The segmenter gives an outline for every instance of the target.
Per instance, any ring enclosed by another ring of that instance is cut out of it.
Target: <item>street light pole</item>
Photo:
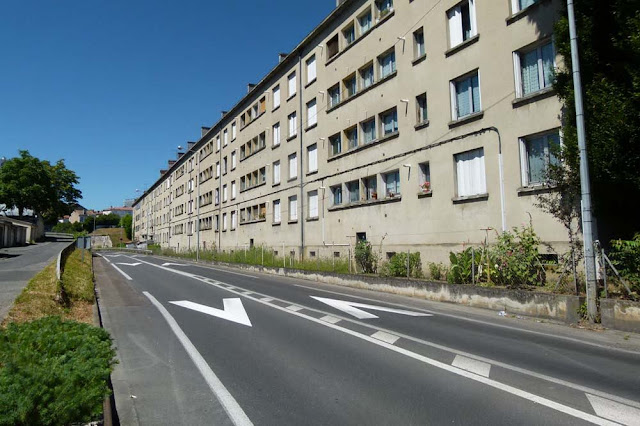
[[[593,225],[588,161],[587,152],[581,79],[574,8],[574,0],[567,0],[567,5],[570,39],[576,115],[576,122],[580,161],[581,206],[582,212],[582,223],[586,278],[587,310],[589,321],[593,323],[597,315],[595,260],[593,233]]]

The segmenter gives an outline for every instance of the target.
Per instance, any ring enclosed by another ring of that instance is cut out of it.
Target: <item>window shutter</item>
[[[463,42],[463,38],[462,23],[461,10],[461,6],[457,6],[448,11],[449,31],[450,43],[450,47],[454,47]]]

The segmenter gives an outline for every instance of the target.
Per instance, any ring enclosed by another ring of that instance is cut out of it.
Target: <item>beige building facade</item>
[[[535,206],[536,194],[545,191],[544,172],[553,158],[553,146],[561,141],[561,106],[550,86],[554,68],[561,65],[553,47],[552,29],[560,8],[560,0],[385,0],[379,1],[345,0],[257,85],[250,85],[247,94],[211,128],[203,128],[201,137],[163,171],[160,178],[133,204],[135,237],[179,250],[209,249],[234,250],[261,244],[287,255],[310,257],[346,256],[358,239],[366,238],[380,252],[420,251],[424,261],[445,261],[450,251],[496,238],[497,232],[532,221],[538,235],[561,252],[566,245],[566,234],[560,224]]]

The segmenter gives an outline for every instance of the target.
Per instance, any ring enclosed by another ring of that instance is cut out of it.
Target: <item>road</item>
[[[112,377],[121,424],[306,424],[331,425],[518,424],[640,424],[640,354],[617,334],[602,334],[531,322],[518,322],[442,304],[218,267],[208,267],[148,256],[109,253],[94,262],[104,326],[114,335],[120,361]]]
[[[21,247],[12,247],[0,249],[0,322],[6,317],[15,299],[27,284],[30,279],[56,259],[59,252],[65,247],[70,244],[71,240],[51,238],[44,242]]]

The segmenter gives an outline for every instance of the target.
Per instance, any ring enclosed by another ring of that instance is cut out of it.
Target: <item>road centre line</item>
[[[617,425],[610,421],[551,400],[477,374],[427,357],[393,345],[370,336],[310,316],[287,308],[263,301],[259,297],[249,296],[243,296],[256,302],[287,313],[296,316],[377,345],[432,366],[481,383],[566,414],[599,425]],[[219,284],[213,284],[187,272],[176,270],[145,262],[152,266],[195,279],[242,296],[242,292],[228,289]],[[600,395],[607,395],[606,393],[595,391]],[[611,400],[616,396],[610,395],[607,399]],[[626,400],[623,398],[616,397],[616,400]],[[318,312],[323,312],[308,308],[303,308]],[[404,336],[394,333],[398,336]],[[633,401],[628,401],[637,404]]]
[[[208,364],[175,320],[163,305],[148,292],[144,291],[143,293],[160,312],[202,375],[212,391],[222,406],[232,422],[237,426],[249,426],[253,424],[246,414],[224,385],[215,374]]]
[[[541,336],[563,340],[595,347],[602,349],[620,352],[638,356],[638,352],[630,350],[608,346],[601,344],[564,336],[560,336],[548,333],[541,332],[533,330],[529,330],[503,324],[490,323],[475,319],[453,314],[444,313],[437,311],[428,310],[423,308],[411,307],[411,309],[440,316],[448,317],[489,326],[527,333]],[[358,299],[380,303],[381,300],[334,291],[326,290],[294,283],[293,286],[304,288],[316,291],[350,297]],[[393,302],[384,301],[385,304],[406,308],[406,306]]]

